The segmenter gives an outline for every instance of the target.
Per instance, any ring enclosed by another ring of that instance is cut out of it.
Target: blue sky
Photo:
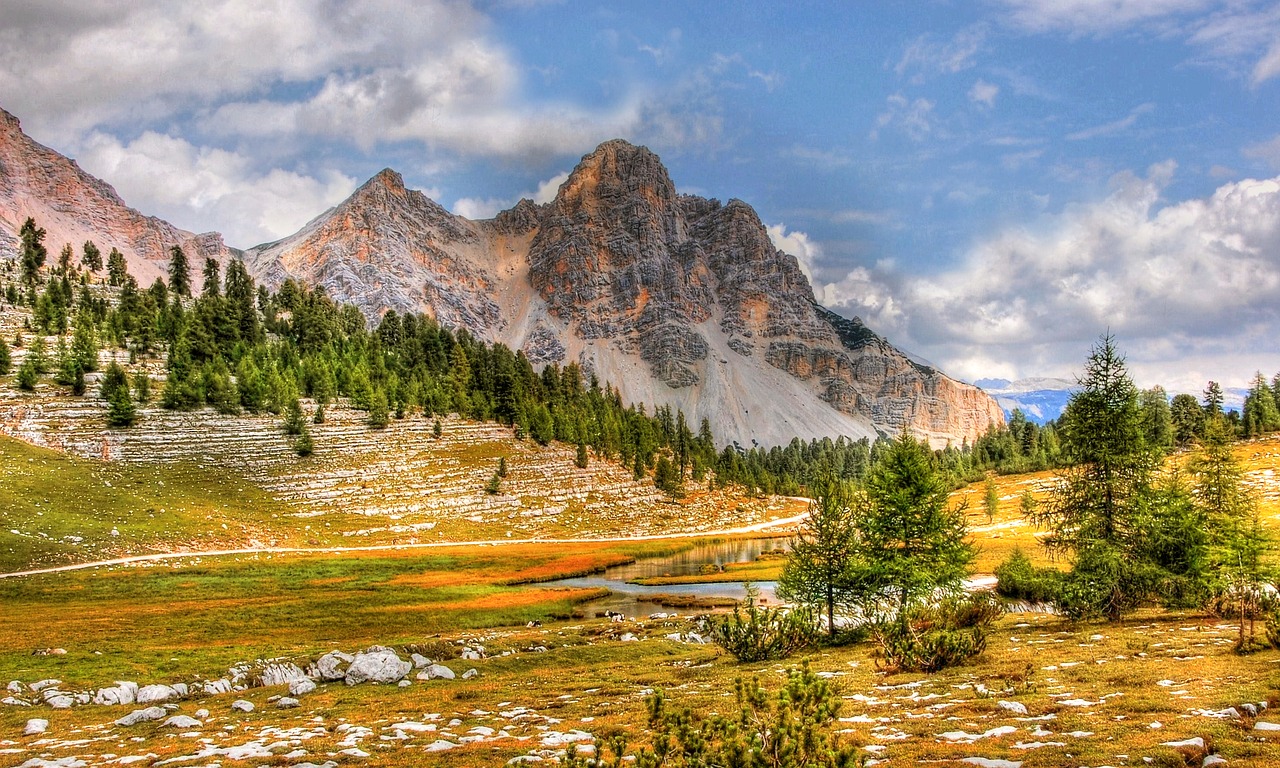
[[[1140,384],[1196,392],[1210,377],[1234,385],[1280,366],[1280,5],[1248,0],[1001,0],[903,3],[764,3],[313,0],[130,3],[0,0],[0,105],[19,116],[27,132],[113,184],[130,204],[192,230],[219,230],[239,248],[287,235],[386,165],[457,213],[481,218],[527,195],[546,200],[569,169],[601,140],[621,136],[659,152],[681,191],[752,203],[781,247],[802,259],[821,301],[961,377],[1072,376],[1101,332],[1114,331]]]

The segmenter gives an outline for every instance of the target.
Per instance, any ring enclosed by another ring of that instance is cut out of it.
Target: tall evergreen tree
[[[113,247],[109,253],[107,262],[108,284],[114,287],[120,287],[125,285],[129,276],[127,262],[123,254],[117,249]]]
[[[103,267],[103,261],[101,252],[93,241],[86,241],[83,245],[81,263],[87,269],[93,272],[100,272]]]
[[[963,509],[949,507],[948,488],[934,464],[930,449],[904,431],[873,465],[865,482],[866,507],[856,518],[858,551],[852,577],[866,615],[873,615],[882,607],[888,607],[897,623],[904,622],[911,609],[940,592],[959,592],[975,553],[966,539],[967,531]]]
[[[1050,533],[1042,541],[1051,554],[1073,556],[1071,609],[1080,613],[1098,612],[1117,620],[1126,609],[1147,598],[1155,586],[1141,563],[1129,557],[1140,544],[1143,533],[1141,523],[1150,494],[1156,456],[1146,444],[1137,390],[1111,335],[1105,335],[1094,347],[1086,363],[1085,372],[1062,417],[1064,446],[1070,465],[1059,474],[1059,482],[1031,519]]]
[[[180,246],[175,245],[170,248],[169,289],[178,297],[190,297],[192,289],[189,264],[185,254]]]
[[[20,258],[23,282],[31,291],[39,280],[39,271],[45,264],[47,257],[47,250],[43,243],[46,232],[43,228],[37,227],[33,218],[27,217],[20,229]]]
[[[0,337],[0,376],[8,375],[11,369],[12,363],[11,353],[8,344]]]
[[[220,294],[220,284],[221,280],[220,267],[217,261],[212,258],[206,258],[203,270],[203,276],[202,297],[218,297]]]

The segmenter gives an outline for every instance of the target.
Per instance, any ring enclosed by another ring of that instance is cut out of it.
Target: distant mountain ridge
[[[1020,409],[1028,420],[1041,425],[1060,417],[1074,392],[1078,389],[1078,385],[1065,379],[1046,377],[1034,377],[1013,381],[1002,379],[979,379],[974,383],[997,401],[1008,419],[1014,409]]]
[[[454,215],[420,192],[407,189],[401,176],[388,168],[374,176],[342,203],[318,216],[294,235],[241,252],[226,248],[217,234],[196,236],[128,209],[106,185],[21,134],[11,117],[0,139],[0,180],[10,194],[0,198],[0,231],[14,236],[25,212],[49,229],[52,252],[70,235],[110,246],[119,241],[140,281],[164,272],[170,244],[182,244],[191,257],[242,258],[257,279],[275,288],[288,279],[322,287],[336,301],[353,303],[374,323],[384,312],[423,312],[442,323],[521,350],[535,363],[572,362],[618,385],[625,400],[682,408],[693,424],[707,417],[721,439],[781,445],[796,437],[892,435],[905,428],[939,446],[973,438],[1004,417],[998,404],[976,387],[956,381],[902,353],[856,318],[843,318],[818,305],[796,259],[774,248],[756,212],[742,200],[720,201],[680,194],[656,154],[621,140],[608,141],[582,158],[551,202],[540,206],[526,200],[488,220],[473,221]],[[32,183],[32,166],[60,179],[56,184]],[[142,227],[156,234],[130,240],[123,235]],[[68,208],[52,227],[43,218]]]

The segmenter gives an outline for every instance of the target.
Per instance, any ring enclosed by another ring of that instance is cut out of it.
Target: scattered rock
[[[304,679],[292,680],[289,684],[289,691],[292,696],[300,696],[314,691],[317,687],[315,683],[309,679]]]
[[[309,679],[304,671],[298,666],[291,662],[273,662],[265,665],[252,674],[252,678],[261,686],[266,687],[289,684],[295,681]]]
[[[126,681],[116,681],[115,686],[99,689],[93,699],[94,703],[100,705],[127,705],[135,703],[139,687],[137,683]]]
[[[471,668],[462,674],[462,679],[467,680],[472,679],[478,676],[478,672],[475,668]]]
[[[411,681],[407,680],[402,680],[396,685],[401,688],[406,688],[412,685]]]
[[[351,655],[338,651],[332,651],[321,657],[315,665],[319,678],[326,681],[333,681],[345,679],[348,665],[355,659]]]
[[[410,659],[415,669],[421,669],[431,664],[432,660],[417,653],[412,653]]]
[[[413,664],[400,659],[392,649],[379,646],[375,646],[356,655],[348,667],[344,678],[347,685],[354,685],[365,682],[386,683],[398,682],[413,669]]]
[[[137,691],[135,697],[135,703],[140,704],[149,704],[166,702],[180,698],[179,691],[174,687],[166,685],[154,684],[141,687]]]
[[[28,688],[33,692],[39,692],[46,688],[50,688],[60,685],[63,681],[56,679],[45,679],[31,684]]]
[[[254,711],[255,706],[252,702],[245,700],[238,700],[233,702],[231,706],[232,709],[247,713]]]
[[[165,718],[167,714],[166,710],[160,707],[154,706],[143,709],[136,710],[125,716],[115,721],[116,725],[124,727],[132,726],[144,721],[159,720]]]
[[[1003,709],[1019,715],[1027,715],[1028,711],[1024,704],[1017,702],[1001,700],[997,702],[998,706]]]
[[[49,721],[45,719],[34,718],[28,720],[23,731],[24,736],[38,735],[43,733],[49,728]]]
[[[277,708],[284,709],[300,707],[300,702],[298,699],[290,697],[282,697],[276,701]]]
[[[183,715],[176,715],[168,718],[164,723],[162,727],[188,730],[204,726],[201,721],[189,716]]]

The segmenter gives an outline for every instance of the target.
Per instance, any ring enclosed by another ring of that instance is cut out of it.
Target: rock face
[[[100,249],[105,260],[112,247],[119,249],[128,259],[130,271],[144,288],[156,277],[167,274],[170,247],[182,246],[196,274],[207,256],[224,263],[236,255],[217,233],[193,234],[155,217],[146,216],[127,206],[110,185],[82,171],[75,162],[32,140],[23,133],[17,118],[0,108],[0,256],[17,254],[20,241],[17,233],[28,216],[46,231],[45,245],[49,252],[49,262],[55,262],[63,244],[71,244],[78,262],[84,242],[91,239]]]
[[[585,156],[549,204],[539,206],[525,200],[491,220],[473,222],[454,216],[416,192],[405,190],[400,176],[384,170],[343,203],[289,239],[248,250],[245,257],[253,272],[272,285],[290,277],[324,286],[332,298],[355,303],[372,319],[387,310],[424,312],[444,322],[523,350],[535,365],[573,362],[620,387],[624,400],[681,407],[695,427],[705,417],[722,439],[780,444],[796,437],[893,435],[904,427],[938,445],[974,438],[1004,415],[987,395],[905,355],[855,319],[845,319],[817,305],[795,258],[774,248],[759,217],[749,205],[680,194],[656,154],[617,139]]]
[[[426,313],[441,323],[523,351],[535,365],[570,362],[618,386],[625,401],[682,408],[694,429],[705,417],[721,440],[783,444],[796,437],[892,435],[905,428],[939,446],[975,437],[1004,416],[992,398],[908,357],[855,319],[842,318],[819,306],[795,258],[774,248],[758,216],[749,205],[680,194],[656,154],[621,140],[606,142],[582,159],[550,203],[541,206],[527,200],[487,221],[468,221],[406,186],[398,173],[384,169],[337,207],[318,216],[295,235],[239,253],[226,248],[217,234],[197,236],[127,208],[108,185],[89,176],[69,160],[23,136],[16,119],[0,109],[0,255],[16,252],[18,230],[27,215],[47,229],[51,259],[66,241],[78,249],[89,238],[105,253],[116,246],[130,258],[130,269],[143,285],[167,271],[169,246],[180,243],[192,259],[242,257],[256,279],[276,288],[288,278],[323,287],[331,298],[358,306],[373,323],[386,311]]]

